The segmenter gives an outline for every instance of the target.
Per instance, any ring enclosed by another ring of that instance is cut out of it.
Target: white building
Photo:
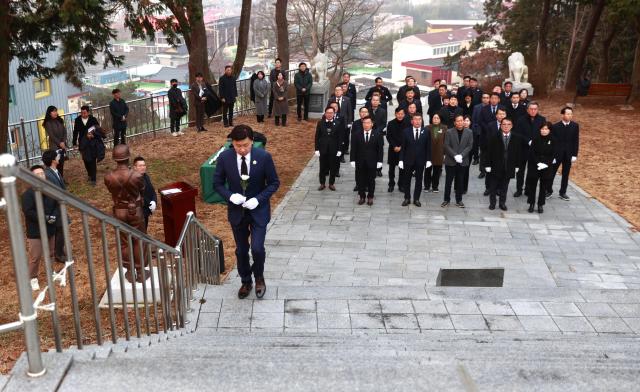
[[[483,24],[486,20],[433,20],[429,19],[425,21],[427,26],[427,33],[432,33],[445,31],[449,31],[466,28],[473,27],[478,24]]]
[[[473,28],[464,28],[462,29],[432,33],[422,33],[409,36],[395,41],[393,47],[392,74],[392,80],[397,81],[404,79],[407,74],[407,68],[401,64],[404,62],[418,60],[445,58],[448,54],[452,55],[464,48],[468,48],[472,41],[476,38],[477,34]]]

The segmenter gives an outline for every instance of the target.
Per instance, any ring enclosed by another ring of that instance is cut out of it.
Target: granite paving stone
[[[455,314],[468,315],[479,314],[481,313],[476,304],[476,302],[472,301],[450,300],[445,300],[445,305],[447,309],[450,314]]]
[[[351,329],[351,320],[349,314],[339,313],[317,313],[318,329]]]
[[[357,314],[351,314],[351,326],[354,330],[357,329],[380,329],[385,330],[385,326],[382,318],[382,314],[376,313],[359,313]]]
[[[519,314],[518,318],[526,331],[535,332],[555,332],[559,331],[558,327],[550,316],[520,316]]]
[[[408,314],[404,313],[398,314],[389,314],[385,313],[383,316],[383,320],[387,330],[392,329],[419,329],[418,321],[415,314]]]
[[[451,319],[454,326],[456,330],[488,330],[488,326],[485,318],[481,315],[457,314],[451,314]]]
[[[589,321],[595,330],[600,333],[631,333],[632,329],[620,318],[614,317],[588,317]]]
[[[554,302],[543,302],[543,305],[548,313],[552,316],[556,316],[579,317],[583,315],[583,314],[578,307],[574,303]]]
[[[519,320],[516,316],[494,315],[484,315],[484,317],[488,326],[491,331],[522,331],[523,327]]]
[[[521,316],[537,316],[548,315],[544,307],[541,303],[537,302],[530,302],[510,301],[510,304],[516,315]]]
[[[576,303],[577,306],[585,316],[608,317],[618,317],[618,315],[614,309],[606,303],[597,303],[590,302],[586,303]]]
[[[594,332],[594,330],[585,317],[572,317],[556,316],[552,317],[558,328],[563,332]]]
[[[454,327],[448,314],[430,314],[417,314],[418,323],[419,323],[421,330],[453,330]]]

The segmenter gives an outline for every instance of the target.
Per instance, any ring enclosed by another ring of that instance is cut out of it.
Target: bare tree
[[[252,1],[250,0],[242,0],[241,12],[239,30],[236,56],[232,68],[233,75],[237,78],[240,74],[244,65],[244,60],[245,62],[248,43],[249,31]]]
[[[368,56],[364,48],[371,44],[379,25],[373,21],[382,4],[382,0],[291,0],[289,4],[293,34],[291,49],[303,54],[308,58],[313,58],[319,52],[328,53],[331,63],[328,68],[333,71],[333,75],[341,73],[346,65],[359,60],[367,60]]]
[[[280,58],[283,65],[283,70],[288,70],[290,58],[289,47],[289,33],[287,15],[288,0],[276,0],[275,17],[277,36],[277,54]]]

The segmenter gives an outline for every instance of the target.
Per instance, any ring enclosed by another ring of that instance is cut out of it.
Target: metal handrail
[[[166,94],[157,95],[151,94],[150,96],[128,101],[129,109],[129,121],[126,137],[130,139],[170,129],[168,102],[168,98]],[[43,150],[41,146],[48,145],[48,140],[41,138],[41,119],[22,120],[8,125],[9,147],[10,153],[14,155],[18,162],[28,167],[39,159]],[[255,105],[250,99],[250,79],[236,80],[238,95],[234,109],[234,115],[248,113],[255,110]],[[111,117],[108,104],[92,108],[92,113],[98,120],[103,129],[111,130]],[[71,154],[76,152],[71,143],[73,122],[80,114],[79,112],[61,114],[67,130],[67,145]],[[295,70],[288,70],[287,75],[290,87],[293,83]],[[181,127],[190,125],[189,116],[183,116],[180,121]],[[183,95],[187,98],[190,90],[182,91]],[[223,115],[217,114],[212,117],[219,120]],[[216,89],[217,84],[211,86]],[[290,102],[296,98],[290,98]],[[107,143],[113,139],[108,139]]]
[[[187,317],[199,283],[218,284],[222,254],[222,242],[214,236],[190,213],[187,217],[178,246],[172,247],[106,214],[75,196],[36,176],[26,169],[18,165],[13,155],[4,154],[0,156],[0,182],[4,198],[1,204],[6,212],[15,272],[20,310],[18,320],[0,326],[0,333],[23,329],[28,365],[28,376],[39,376],[45,372],[40,349],[40,335],[37,323],[38,311],[51,312],[52,331],[57,352],[63,352],[61,321],[58,312],[60,303],[56,302],[56,281],[65,286],[68,278],[75,344],[81,350],[85,342],[75,273],[85,267],[89,278],[92,317],[95,328],[95,343],[101,346],[108,329],[103,324],[97,292],[99,283],[106,282],[106,308],[111,340],[115,344],[118,340],[117,313],[121,312],[126,341],[134,334],[138,337],[164,331],[184,328],[188,322]],[[30,186],[34,191],[47,286],[33,300],[27,267],[28,263],[17,186],[18,180]],[[48,251],[50,239],[47,235],[44,205],[45,197],[59,204],[61,228],[66,256],[65,266],[59,272],[54,272]],[[74,246],[70,234],[69,207],[81,214],[82,239],[86,265],[74,262]],[[126,281],[123,262],[128,257],[132,262],[137,254],[150,268],[149,278],[143,279],[141,286]],[[95,255],[90,227],[90,219],[96,220],[100,236],[96,239],[101,249]],[[110,279],[114,263],[120,291],[119,298],[113,291]],[[133,304],[131,308],[126,291],[130,287]],[[115,261],[108,256],[113,251],[111,244],[116,246]],[[115,240],[110,240],[107,228],[113,229]],[[96,259],[101,255],[102,269]],[[99,276],[98,271],[104,271],[104,277]],[[46,294],[50,300],[44,304]],[[142,298],[137,297],[141,288]]]

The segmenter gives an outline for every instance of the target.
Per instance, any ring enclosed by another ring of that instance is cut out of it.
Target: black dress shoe
[[[335,185],[331,184],[328,186],[331,191],[336,191],[336,189]]]
[[[456,206],[460,208],[465,208],[465,206],[463,202],[456,202]]]
[[[345,160],[344,155],[341,155],[340,160],[341,163],[345,163]]]
[[[260,299],[263,298],[263,297],[266,292],[266,286],[265,282],[264,277],[258,277],[260,278],[256,278],[255,287],[255,291],[256,297]]]
[[[571,199],[565,194],[560,194],[559,197],[560,199],[565,201],[569,201]]]
[[[445,201],[441,204],[441,208],[442,206],[443,208],[448,206],[450,203],[449,201]]]
[[[513,197],[517,197],[515,198],[522,196],[522,194],[523,194],[521,190],[516,191],[513,195]]]
[[[319,191],[321,191],[325,189],[326,188],[325,184],[321,184],[318,188]]]
[[[419,200],[415,200],[413,204],[417,207],[421,207],[421,202]]]
[[[538,209],[538,213],[543,213],[544,211],[544,210],[542,206],[539,206]]]
[[[478,176],[479,179],[485,178],[486,174],[484,172],[480,172],[480,174]]]
[[[340,173],[336,173],[335,177],[336,176],[337,177],[341,177]]]
[[[250,282],[248,283],[243,283],[241,287],[238,292],[238,297],[239,299],[243,299],[249,296],[250,293],[253,286],[254,285]]]
[[[495,204],[490,204],[489,207],[490,210],[495,210]]]
[[[529,213],[533,213],[534,211],[534,204],[530,204],[528,210]]]
[[[365,198],[361,197],[358,202],[358,205],[363,205],[365,202]]]
[[[368,197],[367,200],[367,205],[370,206],[373,204],[373,197]]]
[[[394,188],[393,186],[389,186],[388,189],[388,191],[389,193],[393,192]]]
[[[500,204],[499,207],[502,211],[507,211],[507,206],[504,204]]]
[[[545,198],[548,199],[552,196],[553,192],[551,191],[545,193]]]
[[[405,207],[409,205],[410,204],[410,200],[406,199],[404,199],[402,203],[402,206]]]
[[[357,184],[353,189],[354,192],[358,191],[358,189]]]
[[[490,194],[489,190],[485,190],[483,194],[484,196],[488,196]]]

